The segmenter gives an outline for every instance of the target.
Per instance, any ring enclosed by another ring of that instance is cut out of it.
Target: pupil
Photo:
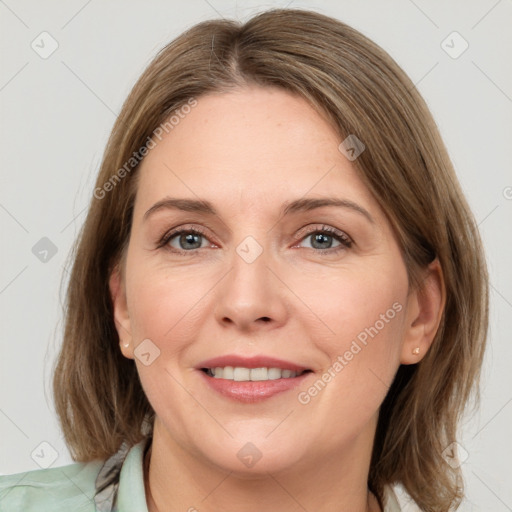
[[[321,233],[319,233],[314,236],[314,244],[318,243],[321,244],[326,244],[318,248],[329,248],[332,244],[332,237],[329,236]]]
[[[190,233],[188,234],[182,235],[180,238],[180,243],[181,241],[182,245],[193,244],[197,245],[197,247],[191,247],[194,248],[199,248],[201,244],[201,242],[196,240],[198,240],[200,236],[200,235]],[[186,248],[191,248],[190,246]]]

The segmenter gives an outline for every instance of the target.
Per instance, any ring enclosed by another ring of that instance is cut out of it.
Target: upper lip
[[[223,367],[231,366],[232,367],[257,368],[276,368],[285,369],[297,372],[301,372],[310,369],[297,363],[296,363],[272,357],[261,355],[260,356],[246,357],[232,354],[234,355],[226,355],[213,358],[203,361],[197,365],[197,369]]]

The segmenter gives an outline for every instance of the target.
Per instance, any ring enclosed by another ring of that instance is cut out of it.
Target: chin
[[[297,466],[305,455],[303,446],[299,453],[297,445],[289,435],[287,446],[279,439],[270,440],[263,435],[259,437],[255,436],[246,441],[240,441],[240,438],[230,440],[218,445],[215,451],[211,451],[211,446],[199,447],[205,457],[214,465],[224,471],[231,472],[236,476],[242,479],[268,477],[268,473],[272,474],[288,470]]]
[[[251,462],[246,455],[241,461],[237,458],[220,456],[221,457],[213,457],[209,460],[220,469],[224,471],[229,472],[234,476],[243,480],[247,480],[268,478],[268,474],[276,474],[290,470],[294,467],[295,456],[293,460],[287,459],[285,454],[281,453],[277,456],[272,456],[262,453],[260,459],[255,459]]]

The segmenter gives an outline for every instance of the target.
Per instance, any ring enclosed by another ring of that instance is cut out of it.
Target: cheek
[[[317,318],[317,322],[322,328],[322,338],[326,341],[325,349],[333,354],[343,350],[353,340],[358,339],[363,343],[368,338],[376,338],[383,339],[387,342],[399,341],[397,334],[401,329],[402,316],[400,312],[404,307],[407,294],[407,276],[404,268],[395,265],[377,268],[346,269],[338,272],[332,272],[316,278],[314,283],[308,278],[302,278],[296,288]]]
[[[196,307],[207,294],[209,289],[209,281],[200,272],[194,272],[190,270],[175,269],[171,272],[167,269],[160,269],[145,265],[137,266],[133,264],[127,284],[128,307],[131,321],[131,328],[135,341],[147,338],[158,340],[173,340],[173,345],[179,347],[180,340],[188,338],[186,331],[198,325],[194,318],[200,308]]]
[[[131,331],[135,348],[135,360],[141,382],[147,397],[154,408],[160,412],[164,404],[175,411],[181,410],[181,404],[189,398],[184,392],[181,386],[184,356],[190,348],[192,341],[198,338],[198,333],[202,322],[200,318],[203,300],[212,284],[199,272],[175,269],[171,273],[168,269],[156,268],[144,262],[139,264],[133,259],[127,273],[129,277],[126,282]],[[157,350],[149,343],[149,351],[158,354],[147,366],[138,356],[143,350],[136,348],[142,341],[148,339],[157,346]],[[168,424],[177,427],[179,414],[167,419]]]
[[[328,407],[341,416],[359,411],[367,418],[375,413],[384,398],[398,368],[402,341],[404,333],[405,307],[407,295],[407,275],[405,266],[396,264],[392,260],[386,265],[337,273],[336,279],[324,277],[321,287],[311,287],[307,279],[303,280],[300,289],[305,301],[316,315],[317,329],[315,343],[324,355],[325,366],[317,376],[326,384],[318,383],[315,388],[303,389],[307,396],[302,395],[303,403],[313,400],[320,406]]]

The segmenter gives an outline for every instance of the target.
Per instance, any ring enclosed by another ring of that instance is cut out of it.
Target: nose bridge
[[[216,312],[218,320],[225,323],[231,321],[240,327],[247,328],[256,321],[263,319],[267,324],[269,320],[279,324],[284,321],[286,313],[282,287],[269,267],[273,267],[271,251],[266,247],[262,235],[259,241],[254,235],[248,235],[235,247],[231,259],[231,270],[223,281],[218,297]]]
[[[261,257],[263,253],[269,250],[265,251],[263,246],[265,242],[260,235],[259,242],[253,235],[248,235],[237,245],[235,251],[239,258],[248,265],[250,265],[257,261]],[[263,260],[266,260],[268,255],[266,253]]]
[[[274,288],[270,282],[271,273],[267,267],[271,264],[269,251],[261,237],[257,240],[254,236],[248,234],[239,244],[235,246],[231,261],[232,261],[232,274],[230,278],[230,287],[233,299],[237,301],[233,304],[238,304],[238,307],[254,308],[261,308],[267,299],[268,302],[275,293],[271,290]]]

